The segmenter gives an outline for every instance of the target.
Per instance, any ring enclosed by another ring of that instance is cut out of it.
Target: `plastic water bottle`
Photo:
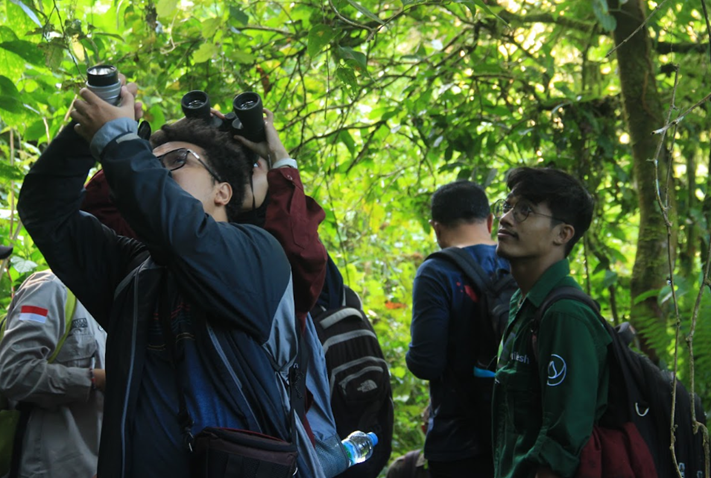
[[[374,446],[378,444],[378,438],[376,434],[371,432],[366,434],[366,433],[359,431],[355,431],[341,442],[349,458],[349,467],[363,462],[369,459],[372,455]]]

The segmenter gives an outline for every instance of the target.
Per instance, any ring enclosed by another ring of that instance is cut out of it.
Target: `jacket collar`
[[[534,307],[538,308],[553,289],[555,289],[564,279],[570,275],[570,268],[568,258],[559,261],[550,266],[541,276],[526,296],[525,300],[530,301]],[[520,289],[517,293],[516,299],[520,299]]]

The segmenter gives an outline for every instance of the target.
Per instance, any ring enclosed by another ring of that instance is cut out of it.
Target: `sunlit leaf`
[[[173,16],[177,10],[178,4],[175,0],[159,0],[156,6],[157,15],[161,18],[169,18]]]
[[[220,49],[216,44],[206,42],[201,44],[199,48],[193,53],[192,58],[193,62],[198,63],[202,63],[214,58],[220,53]]]
[[[314,57],[331,41],[335,34],[335,32],[329,25],[319,24],[311,28],[308,35],[308,50],[309,56]]]
[[[11,0],[12,3],[20,7],[26,14],[37,26],[41,28],[42,24],[36,14],[27,6],[19,0]]]

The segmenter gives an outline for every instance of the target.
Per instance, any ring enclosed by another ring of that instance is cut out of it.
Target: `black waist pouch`
[[[246,430],[223,428],[206,428],[195,437],[193,462],[194,469],[193,478],[220,478],[229,477],[252,478],[292,478],[297,472],[297,452],[295,444],[270,436]]]

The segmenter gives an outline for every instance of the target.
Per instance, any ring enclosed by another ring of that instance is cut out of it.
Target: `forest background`
[[[515,166],[556,166],[580,178],[597,199],[593,227],[571,256],[572,271],[614,324],[630,319],[641,333],[643,350],[701,395],[707,410],[711,410],[711,298],[708,275],[711,213],[710,130],[711,55],[706,0],[497,0],[180,0],[4,0],[0,8],[0,243],[15,246],[15,254],[0,267],[0,307],[9,304],[13,290],[33,271],[47,266],[20,223],[15,208],[23,176],[68,118],[69,106],[85,80],[86,67],[109,62],[140,86],[139,98],[154,129],[181,116],[179,98],[193,88],[207,91],[218,110],[229,112],[234,94],[254,90],[273,111],[286,147],[299,161],[306,189],[327,211],[320,235],[350,286],[361,295],[390,364],[396,410],[395,455],[421,446],[420,415],[428,400],[426,384],[408,373],[404,359],[408,347],[413,277],[424,257],[437,248],[428,220],[428,201],[436,187],[461,177],[482,183],[492,201],[505,197],[505,172]]]

